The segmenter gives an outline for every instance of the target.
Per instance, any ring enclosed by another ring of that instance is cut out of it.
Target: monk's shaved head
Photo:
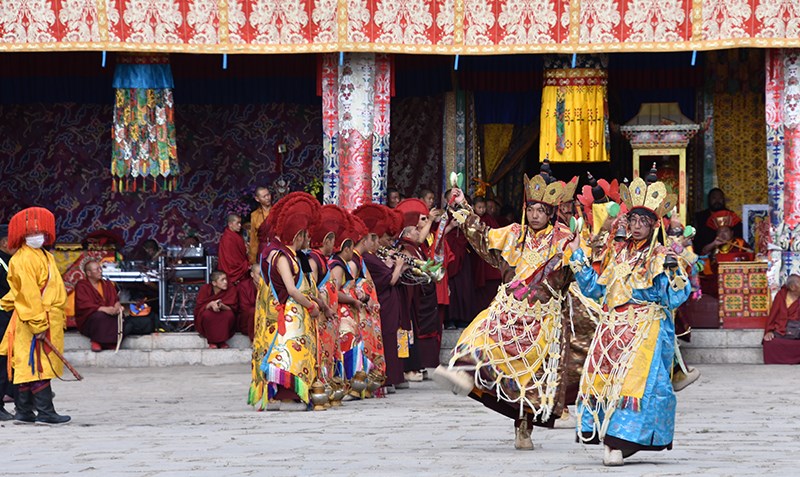
[[[226,223],[229,225],[238,220],[241,220],[241,217],[239,215],[235,214],[228,214],[226,218]]]
[[[800,291],[800,275],[791,275],[787,278],[786,283],[786,287],[795,292]]]

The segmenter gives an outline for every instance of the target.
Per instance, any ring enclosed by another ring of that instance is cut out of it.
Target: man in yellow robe
[[[250,225],[248,249],[248,257],[250,264],[256,264],[258,257],[260,245],[259,230],[262,226],[267,226],[266,219],[270,212],[272,204],[272,197],[268,188],[263,186],[255,188],[254,199],[259,205],[258,209],[252,212],[250,216]]]
[[[63,364],[45,341],[45,337],[58,351],[63,352],[65,318],[66,291],[53,256],[41,247],[54,243],[55,237],[55,221],[52,212],[42,208],[28,208],[16,214],[9,223],[9,247],[19,249],[10,260],[8,274],[9,291],[0,301],[0,307],[7,311],[13,310],[13,317],[0,345],[0,354],[8,356],[8,373],[18,387],[16,406],[15,423],[55,425],[70,422],[70,417],[57,414],[54,408],[50,380],[61,375],[63,371]]]

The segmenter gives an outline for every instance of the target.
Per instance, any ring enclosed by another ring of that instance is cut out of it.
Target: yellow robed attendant
[[[316,357],[317,353],[316,321],[320,313],[316,288],[312,274],[304,271],[298,256],[298,250],[308,247],[308,230],[312,230],[320,220],[320,206],[311,195],[301,192],[296,192],[286,196],[275,205],[269,219],[278,239],[262,264],[262,271],[255,311],[255,334],[253,345],[252,380],[247,402],[259,409],[306,409],[309,402],[311,388],[317,377]]]
[[[501,286],[489,307],[478,315],[460,336],[448,366],[437,368],[434,378],[458,394],[468,394],[499,413],[515,419],[516,449],[533,449],[529,431],[533,425],[551,426],[563,409],[565,396],[562,392],[568,352],[563,348],[569,337],[562,320],[562,303],[572,279],[571,271],[566,265],[565,249],[573,234],[565,224],[553,223],[556,207],[564,200],[571,201],[577,184],[577,177],[568,184],[552,181],[549,185],[544,174],[531,179],[525,178],[526,197],[525,224],[514,224],[500,229],[486,229],[476,215],[457,210],[453,216],[462,226],[470,243],[483,258],[499,269],[513,272],[513,278]],[[455,202],[465,207],[461,190],[454,189]]]
[[[18,250],[9,262],[8,279],[10,290],[0,301],[3,310],[15,312],[0,346],[0,354],[8,355],[8,373],[19,386],[15,402],[16,410],[15,420],[21,423],[60,424],[68,422],[71,417],[58,415],[53,406],[50,380],[60,376],[63,371],[63,363],[45,342],[45,338],[62,353],[66,320],[64,310],[67,294],[53,255],[41,248],[55,241],[55,220],[51,212],[42,208],[30,208],[17,213],[9,223],[9,248]]]

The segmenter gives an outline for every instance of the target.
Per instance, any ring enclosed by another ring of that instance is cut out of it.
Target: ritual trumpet
[[[377,256],[383,260],[389,259],[396,260],[401,260],[408,266],[401,276],[401,280],[406,284],[414,285],[419,284],[426,284],[440,281],[444,275],[444,270],[441,263],[437,263],[432,260],[423,260],[412,257],[398,250],[386,247],[381,247],[376,251]]]

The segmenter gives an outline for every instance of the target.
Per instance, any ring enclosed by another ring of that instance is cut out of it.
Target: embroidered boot
[[[53,401],[53,395],[49,384],[33,394],[33,400],[37,410],[38,414],[35,420],[36,424],[43,425],[59,425],[68,423],[72,418],[69,416],[57,414],[54,408]]]
[[[15,401],[15,417],[14,415],[15,424],[34,424],[36,417],[34,410],[33,395],[30,386],[25,387],[21,385],[19,388]]]
[[[533,450],[534,448],[531,437],[531,429],[529,424],[527,418],[515,420],[515,449],[520,450]]]
[[[464,371],[451,369],[440,364],[434,371],[432,377],[435,382],[441,386],[452,391],[455,395],[468,396],[474,387],[474,378]]]
[[[603,465],[608,466],[623,466],[623,455],[621,450],[617,449],[613,449],[605,444],[604,449]]]

